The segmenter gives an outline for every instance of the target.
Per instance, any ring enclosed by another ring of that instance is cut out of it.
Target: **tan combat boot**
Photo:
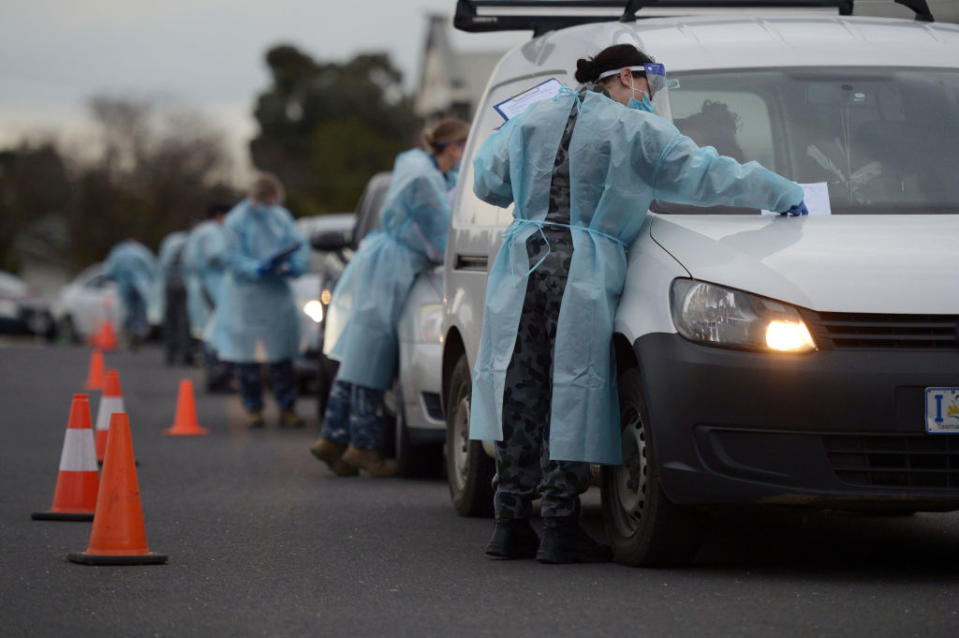
[[[395,465],[386,461],[379,450],[375,449],[360,449],[350,445],[342,456],[342,460],[351,466],[365,470],[373,477],[387,477],[396,475],[397,469]]]
[[[344,462],[342,456],[348,447],[323,438],[319,438],[310,449],[311,452],[317,459],[326,463],[332,472],[338,476],[355,476],[359,473],[356,468]]]
[[[247,411],[247,426],[252,429],[259,429],[265,427],[265,423],[262,410]]]
[[[301,428],[305,426],[305,421],[292,410],[282,410],[280,414],[279,425],[282,428]]]

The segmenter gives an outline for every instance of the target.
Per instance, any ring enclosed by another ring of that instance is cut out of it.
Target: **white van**
[[[959,87],[959,27],[906,20],[849,17],[833,14],[710,15],[585,24],[548,31],[505,55],[488,83],[466,150],[446,255],[442,393],[447,424],[448,477],[454,508],[465,516],[491,513],[492,446],[469,441],[470,378],[480,338],[488,273],[513,215],[474,197],[472,159],[484,141],[504,121],[492,106],[551,77],[575,88],[575,62],[615,43],[632,43],[667,66],[674,123],[696,141],[742,161],[754,160],[802,184],[825,183],[832,214],[798,219],[762,215],[756,210],[691,208],[657,202],[629,253],[629,269],[612,337],[619,373],[624,465],[603,468],[603,511],[608,535],[618,560],[632,564],[660,564],[691,559],[701,542],[698,514],[706,507],[751,505],[882,510],[892,513],[959,509]],[[794,352],[775,351],[764,313],[770,306],[804,321],[813,343]],[[461,0],[461,26],[470,11],[483,2]]]

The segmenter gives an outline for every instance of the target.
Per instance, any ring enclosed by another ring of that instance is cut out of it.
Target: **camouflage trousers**
[[[384,397],[384,391],[365,387],[336,379],[331,389],[327,407],[324,415],[321,436],[326,439],[342,445],[350,445],[362,449],[377,449],[381,446],[383,431],[383,423],[378,413]]]
[[[579,513],[579,495],[589,487],[589,463],[549,460],[549,442],[553,365],[553,350],[560,307],[566,284],[572,245],[568,230],[553,227],[543,230],[549,242],[549,253],[539,267],[530,273],[514,351],[506,373],[503,406],[503,440],[496,443],[496,474],[493,480],[495,515],[497,519],[529,518],[534,497],[541,496],[541,516],[546,517],[570,516]],[[527,242],[531,265],[537,263],[546,250],[545,238],[537,232]]]

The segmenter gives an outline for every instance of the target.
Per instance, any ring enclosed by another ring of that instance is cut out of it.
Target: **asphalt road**
[[[529,561],[489,561],[482,553],[492,522],[457,517],[449,505],[445,481],[343,479],[332,476],[306,451],[317,432],[311,401],[299,408],[311,418],[305,431],[246,431],[237,398],[197,395],[200,420],[213,434],[196,438],[169,438],[160,433],[172,423],[178,381],[185,373],[199,383],[199,372],[163,367],[158,350],[108,355],[108,366],[118,368],[130,417],[149,548],[170,555],[167,566],[88,567],[65,562],[66,553],[86,549],[91,524],[30,521],[30,512],[50,507],[71,395],[81,390],[89,355],[87,349],[0,345],[0,636],[209,636],[475,636],[958,636],[959,628],[959,514],[921,514],[906,518],[885,518],[838,513],[723,514],[712,518],[708,540],[693,567],[673,570],[641,570],[616,565],[548,566]],[[587,525],[600,535],[599,495],[593,489],[586,497]]]

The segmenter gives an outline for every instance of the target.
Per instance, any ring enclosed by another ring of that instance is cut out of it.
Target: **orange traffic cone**
[[[98,473],[91,430],[89,405],[86,394],[74,394],[60,460],[59,473],[52,506],[49,511],[32,513],[31,518],[35,520],[53,520],[86,521],[92,520],[97,500],[98,482]]]
[[[142,508],[135,465],[128,415],[124,413],[112,414],[108,444],[88,548],[83,553],[70,553],[67,557],[69,561],[91,565],[119,565],[160,564],[166,562],[168,556],[150,552],[147,546]]]
[[[94,345],[102,349],[107,351],[116,349],[118,345],[118,341],[112,323],[108,317],[100,322],[100,327],[94,339]]]
[[[95,348],[92,352],[88,372],[88,376],[85,384],[86,390],[102,390],[104,386],[104,370],[105,366],[102,352],[99,348]]]
[[[209,430],[198,425],[192,381],[187,378],[180,381],[174,425],[164,430],[164,434],[178,436],[203,435],[209,434]]]
[[[121,390],[118,372],[112,369],[107,372],[104,385],[104,391],[100,399],[97,418],[95,424],[95,438],[96,460],[102,464],[106,448],[111,417],[113,413],[126,412]]]

